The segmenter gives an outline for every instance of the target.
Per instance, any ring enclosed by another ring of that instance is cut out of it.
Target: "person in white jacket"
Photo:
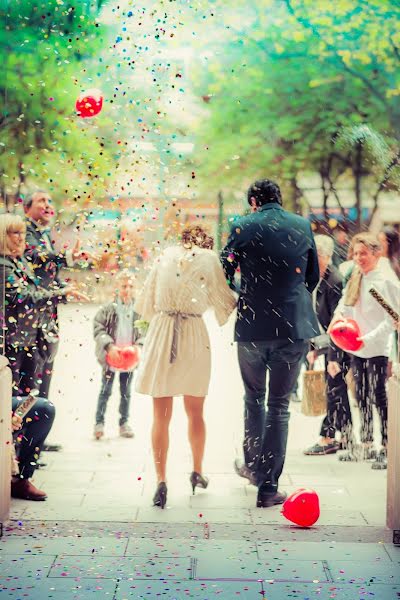
[[[371,468],[378,469],[386,468],[387,424],[387,402],[386,383],[391,334],[395,327],[394,321],[369,292],[370,288],[375,288],[397,312],[400,312],[400,285],[394,273],[393,276],[379,264],[380,246],[378,239],[370,233],[360,233],[353,237],[352,242],[353,258],[355,266],[338,305],[328,332],[336,320],[341,317],[353,318],[357,323],[361,333],[359,338],[362,343],[361,349],[352,352],[352,368],[356,385],[356,398],[360,410],[361,426],[360,436],[361,453],[353,449],[339,456],[340,460],[376,459]],[[380,422],[382,448],[378,455],[374,447],[373,430],[373,407],[375,403]]]

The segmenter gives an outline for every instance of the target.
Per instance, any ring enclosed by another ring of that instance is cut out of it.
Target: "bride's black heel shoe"
[[[163,509],[166,503],[167,497],[167,487],[165,482],[160,482],[157,488],[153,498],[153,504],[154,506],[158,506]]]
[[[194,471],[193,471],[190,476],[190,481],[192,488],[193,496],[195,493],[195,489],[196,487],[200,487],[204,489],[206,489],[209,483],[209,482],[208,478],[204,477],[200,474]]]

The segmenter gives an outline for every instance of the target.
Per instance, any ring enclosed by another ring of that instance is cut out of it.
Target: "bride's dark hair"
[[[201,225],[193,224],[184,228],[181,235],[181,242],[184,247],[190,249],[194,245],[203,248],[209,249],[213,249],[214,243],[213,237],[209,235],[205,228]]]

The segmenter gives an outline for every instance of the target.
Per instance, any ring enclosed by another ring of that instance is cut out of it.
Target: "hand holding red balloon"
[[[362,348],[364,344],[358,324],[352,319],[340,317],[332,321],[327,330],[334,344],[343,350],[352,352],[357,351]]]
[[[139,351],[137,346],[127,346],[122,348],[112,345],[108,350],[106,356],[106,361],[108,365],[116,369],[123,371],[129,371],[135,368],[139,361]]]

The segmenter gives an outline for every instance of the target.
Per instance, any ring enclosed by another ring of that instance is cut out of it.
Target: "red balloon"
[[[330,336],[333,342],[340,348],[345,351],[357,351],[362,347],[363,343],[357,339],[361,334],[358,324],[352,319],[340,319],[334,323],[330,331]]]
[[[317,494],[313,489],[300,488],[288,497],[284,503],[281,512],[285,518],[301,527],[310,527],[317,521],[320,515],[319,499]]]
[[[119,348],[118,353],[116,357],[111,359],[107,353],[106,360],[107,364],[116,369],[123,371],[127,371],[131,370],[136,367],[139,361],[139,352],[137,346],[127,346],[129,347]]]
[[[102,110],[103,100],[103,96],[101,91],[96,89],[92,89],[86,91],[79,96],[76,102],[76,110],[79,116],[83,118],[92,117],[98,114]]]

